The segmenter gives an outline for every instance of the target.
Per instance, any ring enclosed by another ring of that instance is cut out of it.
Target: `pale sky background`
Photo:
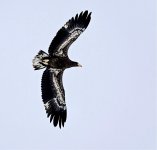
[[[1,67],[0,80],[0,88],[1,92],[0,97],[0,150],[155,150],[156,125],[155,102],[155,69],[156,71],[155,56],[155,0],[66,0],[54,0],[11,0],[0,0],[0,61]],[[34,71],[32,67],[32,59],[40,49],[47,51],[48,46],[58,30],[67,21],[72,17],[84,10],[92,11],[92,19],[87,29],[70,48],[69,53],[69,57],[83,65],[83,68],[74,68],[66,70],[64,74],[64,83],[68,113],[67,121],[64,129],[54,128],[47,118],[42,101],[40,85],[43,70],[39,71]]]

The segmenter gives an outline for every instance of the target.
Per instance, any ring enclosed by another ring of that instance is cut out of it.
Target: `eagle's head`
[[[73,61],[70,61],[69,66],[70,67],[82,67],[82,65],[77,62]]]

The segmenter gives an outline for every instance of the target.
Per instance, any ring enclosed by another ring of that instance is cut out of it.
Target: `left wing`
[[[44,71],[42,78],[42,82],[41,86],[42,90],[42,97],[44,104],[47,115],[48,118],[50,115],[50,123],[53,119],[53,123],[55,127],[56,127],[59,122],[59,127],[63,126],[64,128],[64,124],[66,120],[67,111],[65,101],[65,94],[63,86],[62,81],[63,70],[59,69],[53,69],[49,68]]]
[[[66,57],[67,56],[67,52],[69,47],[79,36],[87,27],[90,21],[91,17],[91,13],[88,13],[88,11],[84,11],[86,12],[81,12],[78,16],[78,14],[74,17],[73,17],[59,30],[54,38],[51,43],[48,51],[50,56]]]

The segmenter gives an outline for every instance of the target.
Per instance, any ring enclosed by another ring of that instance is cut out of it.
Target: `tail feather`
[[[33,68],[36,70],[42,69],[46,67],[48,65],[49,59],[49,55],[43,51],[41,49],[36,56],[34,58],[32,62],[33,62]]]

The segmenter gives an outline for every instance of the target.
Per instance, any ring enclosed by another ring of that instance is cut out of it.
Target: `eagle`
[[[81,67],[81,65],[77,62],[71,60],[68,56],[68,50],[70,46],[84,31],[88,26],[91,19],[91,12],[86,11],[79,13],[81,14],[76,14],[76,16],[71,18],[70,20],[66,22],[64,26],[58,31],[56,35],[53,39],[48,49],[48,54],[42,50],[40,50],[33,60],[33,66],[34,70],[37,70],[45,68],[45,70],[43,73],[41,81],[41,86],[42,98],[47,115],[50,119],[50,123],[52,122],[55,127],[59,124],[60,129],[65,124],[67,116],[67,109],[65,101],[65,93],[62,80],[64,70],[71,67]]]

